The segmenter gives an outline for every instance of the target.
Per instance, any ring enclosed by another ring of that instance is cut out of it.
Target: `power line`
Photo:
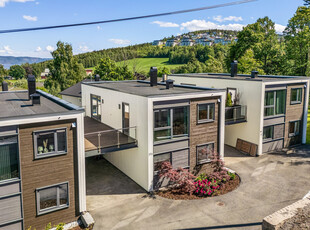
[[[210,6],[196,8],[192,9],[182,10],[170,12],[161,13],[148,15],[132,17],[125,18],[115,19],[100,21],[81,23],[50,26],[40,27],[24,28],[18,29],[0,30],[0,34],[10,33],[23,32],[41,30],[56,29],[58,28],[73,27],[90,25],[99,24],[103,24],[117,22],[135,20],[147,18],[157,17],[171,15],[187,13],[192,12],[205,10],[218,8],[230,6],[243,4],[253,2],[259,0],[241,0],[243,1],[238,1]]]

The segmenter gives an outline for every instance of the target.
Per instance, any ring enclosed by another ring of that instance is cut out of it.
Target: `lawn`
[[[172,64],[168,63],[169,59],[170,58],[135,58],[137,59],[132,59],[124,61],[118,62],[116,64],[120,66],[125,64],[128,66],[129,70],[133,71],[135,66],[135,71],[140,73],[142,72],[147,73],[151,69],[149,68],[154,66],[158,68],[166,66],[167,67],[171,70],[183,65],[184,64]],[[86,68],[89,69],[93,69],[96,67],[91,67],[93,68]]]

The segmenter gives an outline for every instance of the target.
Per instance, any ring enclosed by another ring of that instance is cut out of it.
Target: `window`
[[[154,170],[155,172],[159,170],[160,166],[161,163],[166,162],[170,162],[171,164],[171,158],[170,153],[165,153],[167,154],[155,155],[153,159],[154,163],[153,161],[154,165]]]
[[[294,122],[290,122],[289,125],[289,137],[291,137],[296,136],[300,134],[300,121],[292,121]]]
[[[207,122],[214,121],[215,117],[215,105],[214,103],[212,104],[198,104],[198,123],[202,123]]]
[[[298,104],[302,102],[302,88],[295,88],[291,89],[291,104]]]
[[[97,120],[101,120],[101,98],[100,96],[92,95],[91,93],[91,117]]]
[[[197,146],[197,164],[201,164],[206,163],[211,161],[210,156],[210,154],[214,153],[214,143],[210,143],[206,144]]]
[[[274,127],[272,126],[267,126],[269,127],[264,127],[263,132],[263,138],[264,140],[268,140],[273,139],[274,129]]]
[[[0,137],[0,182],[4,180],[7,180],[20,177],[19,176],[19,165],[18,146],[17,137],[16,135],[14,136],[10,136]]]
[[[34,142],[35,158],[39,158],[51,156],[55,155],[66,154],[67,150],[67,137],[66,130],[65,128],[63,129],[44,131],[34,132]]]
[[[264,114],[267,118],[267,116],[272,116],[284,114],[285,110],[285,99],[286,95],[285,90],[278,90],[276,91],[269,91],[265,92],[265,99]]]
[[[170,109],[166,109],[154,110],[154,141],[158,141],[185,136],[189,135],[188,134],[188,108],[187,106],[185,107],[179,107]]]
[[[60,184],[59,184],[42,188],[36,189],[37,209],[37,213],[38,215],[43,214],[57,210],[69,207],[69,197],[68,186],[68,182]]]

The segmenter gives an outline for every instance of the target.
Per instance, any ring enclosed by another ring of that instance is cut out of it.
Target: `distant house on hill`
[[[194,43],[192,39],[188,38],[183,38],[180,43],[180,46],[192,46]]]
[[[154,40],[152,44],[152,45],[157,46],[162,45],[165,43],[163,41],[159,40]]]
[[[93,71],[93,69],[85,69],[86,74],[87,76],[92,75]]]
[[[165,45],[169,47],[173,47],[177,45],[178,44],[178,40],[174,39],[169,39],[171,40],[167,40]]]
[[[46,79],[50,73],[50,70],[47,68],[45,68],[44,72],[41,73],[41,77],[42,79]]]
[[[213,42],[205,38],[198,38],[200,39],[196,39],[195,42],[196,45],[211,46]]]

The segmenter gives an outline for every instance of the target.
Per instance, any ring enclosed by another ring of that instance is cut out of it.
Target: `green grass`
[[[134,67],[135,67],[135,71],[140,73],[144,72],[145,74],[149,72],[150,68],[154,66],[158,68],[163,67],[165,66],[171,70],[183,65],[184,64],[172,64],[168,63],[169,59],[170,58],[135,58],[137,59],[132,59],[124,61],[119,62],[115,63],[120,66],[124,65],[125,64],[127,65],[130,71],[134,71]],[[90,68],[86,68],[89,69],[93,69],[96,67],[92,67]]]

